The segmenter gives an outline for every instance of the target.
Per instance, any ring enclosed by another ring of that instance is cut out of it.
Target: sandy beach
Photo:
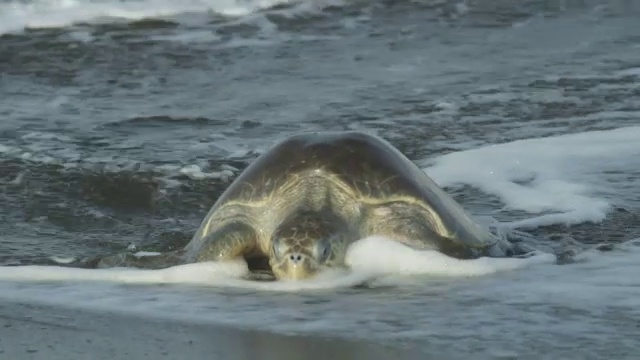
[[[281,360],[306,359],[421,359],[417,350],[399,346],[388,346],[367,342],[300,336],[287,336],[257,331],[234,329],[215,325],[195,324],[158,319],[148,319],[129,315],[7,302],[0,303],[0,359],[45,359],[49,360],[64,359],[149,359],[153,358],[170,359],[275,359]]]

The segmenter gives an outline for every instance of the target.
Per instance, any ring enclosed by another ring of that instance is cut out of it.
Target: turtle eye
[[[286,251],[286,243],[280,239],[278,238],[273,241],[272,247],[272,251],[276,258],[282,258],[284,255]]]
[[[318,255],[319,253],[319,261],[323,261],[327,260],[330,254],[331,246],[329,242],[328,241],[324,241],[319,244]]]

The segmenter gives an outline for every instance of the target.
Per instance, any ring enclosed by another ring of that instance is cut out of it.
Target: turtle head
[[[276,278],[280,280],[298,280],[310,278],[324,269],[343,265],[345,252],[348,241],[348,236],[342,221],[332,216],[315,212],[304,212],[293,216],[286,220],[278,227],[273,236],[269,259],[271,268]]]

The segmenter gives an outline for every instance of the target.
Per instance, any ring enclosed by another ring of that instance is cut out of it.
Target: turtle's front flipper
[[[188,257],[192,262],[221,261],[232,260],[241,257],[247,260],[256,257],[266,257],[259,245],[255,230],[247,224],[240,222],[234,222],[225,225],[208,234],[199,240],[194,239],[188,246]]]
[[[188,247],[189,259],[194,262],[217,261],[223,261],[244,258],[247,262],[250,272],[243,277],[245,280],[260,281],[267,281],[274,280],[269,264],[268,257],[260,247],[255,230],[250,226],[244,223],[239,222],[235,222],[226,225],[218,229],[199,240],[194,240]]]
[[[132,253],[122,253],[110,256],[93,259],[85,262],[80,267],[97,268],[130,267],[132,268],[147,269],[161,269],[179,265],[184,263],[183,250],[174,251],[155,255],[143,255]]]
[[[402,203],[392,203],[371,207],[365,224],[361,230],[361,237],[376,235],[386,237],[418,250],[435,250],[455,258],[468,259],[479,257],[486,247],[475,247],[458,239],[446,237],[439,232],[442,227],[435,218],[421,207]]]

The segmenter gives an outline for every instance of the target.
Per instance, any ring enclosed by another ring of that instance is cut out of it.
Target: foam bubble
[[[152,252],[140,251],[133,254],[133,255],[137,257],[143,257],[154,256],[158,256],[162,254],[158,252]]]
[[[445,113],[453,113],[457,112],[459,108],[454,102],[444,101],[440,101],[436,103],[435,104],[435,108],[439,111]]]
[[[175,41],[185,43],[201,43],[212,42],[220,40],[221,36],[217,35],[210,31],[200,30],[202,31],[192,31],[184,32],[179,34],[167,35],[156,35],[151,37],[152,40],[161,41]]]
[[[632,67],[623,70],[617,71],[616,74],[620,76],[636,76],[640,77],[640,67]]]
[[[554,224],[574,225],[584,222],[599,222],[605,218],[614,201],[620,204],[625,201],[625,193],[617,193],[617,185],[606,178],[605,172],[626,171],[640,168],[640,127],[634,126],[612,130],[588,132],[544,138],[521,140],[452,153],[436,158],[432,165],[425,170],[440,186],[470,185],[490,194],[498,196],[508,209],[525,211],[538,216],[504,225],[523,228]]]
[[[51,256],[49,259],[54,262],[60,264],[69,264],[77,260],[76,258],[72,257],[71,257]]]
[[[197,165],[191,164],[193,165],[188,165],[180,169],[180,173],[185,175],[194,180],[200,180],[210,178],[223,179],[227,179],[233,176],[235,174],[231,170],[225,169],[219,172],[205,172]]]

